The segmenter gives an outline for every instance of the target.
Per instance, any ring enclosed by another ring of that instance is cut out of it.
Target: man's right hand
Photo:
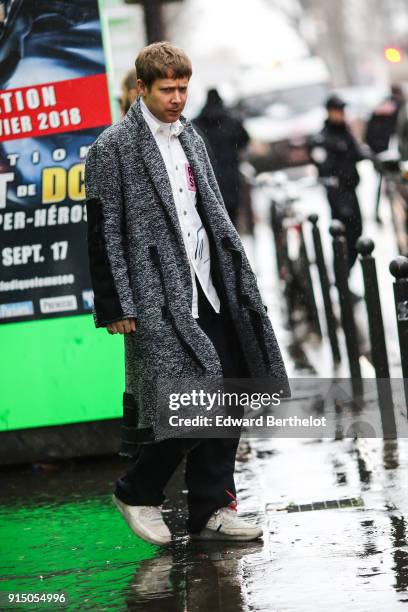
[[[121,321],[115,322],[107,325],[107,330],[109,334],[125,334],[137,331],[136,330],[136,322],[134,318],[129,319],[125,319]]]

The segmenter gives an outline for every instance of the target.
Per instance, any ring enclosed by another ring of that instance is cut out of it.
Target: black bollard
[[[300,246],[299,257],[303,263],[302,276],[302,280],[304,296],[307,304],[309,321],[315,333],[322,339],[322,335],[317,306],[315,298],[313,284],[310,269],[310,264],[306,248],[302,223],[299,230],[300,236]]]
[[[329,231],[333,238],[334,266],[336,285],[338,290],[340,303],[342,327],[344,331],[353,389],[356,395],[360,395],[362,391],[361,376],[361,372],[359,360],[359,351],[356,327],[350,292],[348,284],[348,261],[347,244],[344,235],[345,229],[343,224],[337,220],[333,220]]]
[[[398,331],[401,359],[401,363],[404,382],[404,386],[406,402],[408,408],[408,258],[403,256],[399,256],[391,262],[389,268],[391,274],[395,277],[394,288],[394,293]]]
[[[365,291],[365,299],[368,318],[371,349],[371,355],[376,374],[377,388],[383,433],[385,439],[396,438],[396,427],[391,384],[382,313],[379,292],[375,260],[372,254],[375,247],[374,243],[371,239],[361,238],[357,242],[356,247],[359,254],[363,275]]]
[[[318,214],[311,214],[308,218],[312,225],[312,232],[314,244],[315,255],[319,276],[324,304],[327,327],[330,344],[334,362],[339,363],[341,358],[336,330],[337,326],[336,319],[333,312],[333,308],[330,295],[330,284],[321,241],[320,232],[318,225]]]
[[[365,299],[368,316],[372,358],[377,378],[388,378],[390,377],[382,313],[379,292],[375,260],[372,255],[375,246],[372,240],[367,238],[360,238],[357,242],[356,246],[357,250],[360,255],[360,261],[362,268],[365,291]]]

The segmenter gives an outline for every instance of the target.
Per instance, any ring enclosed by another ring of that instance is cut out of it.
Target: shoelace
[[[230,491],[226,490],[226,492],[230,498],[232,498],[233,501],[228,505],[229,508],[234,511],[237,512],[237,506],[238,504],[237,499]]]

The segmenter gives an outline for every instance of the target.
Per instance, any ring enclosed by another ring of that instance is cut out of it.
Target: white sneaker
[[[224,540],[247,541],[254,540],[263,536],[263,530],[259,526],[247,524],[243,519],[238,516],[236,511],[229,507],[222,507],[211,516],[204,529],[199,534],[191,534],[192,539],[205,540]]]
[[[154,544],[161,545],[170,543],[171,539],[171,534],[167,526],[163,520],[161,512],[161,507],[157,506],[132,506],[126,504],[113,495],[112,500],[127,523],[132,531],[142,539]]]

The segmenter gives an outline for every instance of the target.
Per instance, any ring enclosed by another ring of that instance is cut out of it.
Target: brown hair
[[[123,115],[126,114],[137,95],[137,88],[138,90],[136,73],[135,69],[132,69],[127,72],[122,81],[121,86],[121,94],[119,100],[120,107]]]
[[[192,74],[192,67],[191,62],[183,50],[172,45],[168,42],[157,42],[143,48],[139,53],[136,59],[135,63],[137,78],[142,80],[147,87],[150,87],[156,79],[165,78],[190,78]]]
[[[127,92],[132,89],[137,89],[137,78],[136,73],[134,69],[130,69],[125,75],[123,79],[121,84],[122,86]]]

